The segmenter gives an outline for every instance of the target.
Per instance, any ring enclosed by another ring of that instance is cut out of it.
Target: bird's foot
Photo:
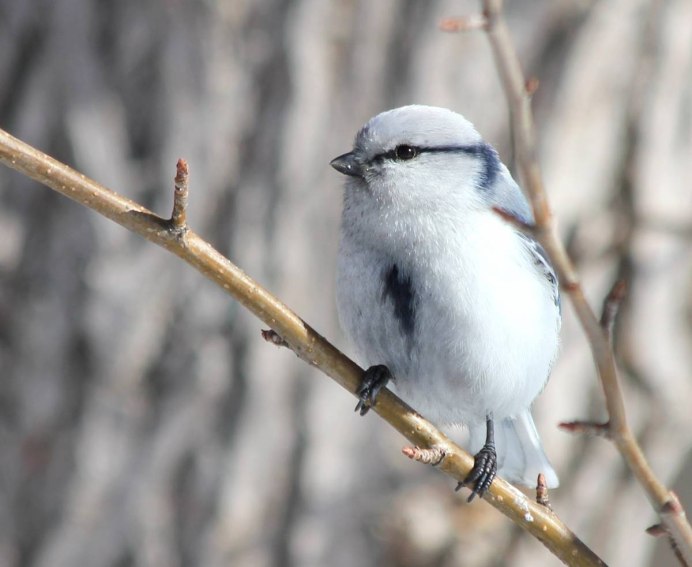
[[[474,465],[472,469],[463,481],[459,482],[455,490],[457,491],[464,486],[469,486],[473,488],[467,501],[470,503],[476,496],[482,497],[488,489],[496,475],[497,469],[497,455],[494,444],[487,444],[474,456]]]
[[[376,403],[376,399],[381,389],[385,387],[389,381],[394,378],[386,365],[376,365],[368,368],[363,374],[362,381],[360,386],[356,393],[360,400],[355,408],[363,417]]]

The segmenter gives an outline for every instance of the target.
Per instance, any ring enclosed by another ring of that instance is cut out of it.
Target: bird
[[[421,105],[408,105],[383,112],[370,119],[357,133],[352,150],[333,159],[329,165],[345,176],[336,276],[337,311],[340,323],[366,365],[359,390],[357,410],[363,415],[376,404],[378,392],[391,383],[399,397],[440,427],[464,426],[469,430],[468,448],[474,455],[474,466],[457,487],[470,488],[469,502],[485,494],[497,474],[517,484],[535,487],[540,472],[550,489],[559,485],[558,477],[545,453],[531,413],[531,406],[546,384],[558,352],[561,321],[559,283],[551,262],[541,245],[517,225],[533,223],[533,215],[526,198],[493,147],[482,138],[470,121],[450,109]]]

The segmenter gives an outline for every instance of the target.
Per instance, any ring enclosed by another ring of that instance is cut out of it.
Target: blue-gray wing
[[[533,223],[533,214],[526,198],[506,167],[500,163],[498,173],[495,181],[490,189],[484,193],[490,206],[496,206],[509,213],[521,221],[527,223]]]
[[[498,174],[495,182],[487,193],[490,205],[498,206],[525,223],[533,223],[533,215],[526,199],[520,188],[514,180],[504,164],[499,164]],[[546,279],[551,287],[555,304],[560,310],[560,300],[559,285],[556,273],[545,250],[534,238],[519,232],[520,236],[532,258],[537,269]]]
[[[514,216],[519,220],[526,223],[533,223],[533,215],[526,198],[506,167],[502,163],[498,163],[497,174],[493,184],[484,193],[489,205],[499,207]],[[560,311],[560,300],[559,285],[556,273],[544,248],[532,237],[523,233],[519,233],[537,269],[546,279],[550,286],[555,304]]]

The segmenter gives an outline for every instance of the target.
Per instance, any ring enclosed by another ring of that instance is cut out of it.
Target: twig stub
[[[548,489],[547,484],[544,473],[539,473],[537,480],[536,493],[536,502],[541,505],[551,510],[552,508],[550,503]]]
[[[176,174],[174,182],[174,200],[173,209],[170,221],[171,228],[177,232],[183,232],[187,230],[186,211],[188,200],[188,179],[189,171],[187,162],[182,158],[178,160],[176,167]]]
[[[433,466],[439,465],[446,456],[444,449],[437,447],[427,448],[423,448],[416,446],[406,446],[402,448],[402,453],[411,459],[424,464],[430,464]]]
[[[487,19],[484,14],[475,14],[463,17],[455,18],[447,18],[442,20],[439,24],[439,28],[441,31],[454,33],[455,32],[462,32],[478,30],[484,30],[487,25]]]
[[[663,524],[658,523],[651,526],[646,529],[646,533],[654,537],[658,537],[669,534],[668,532]]]
[[[270,329],[264,330],[264,328],[261,332],[262,338],[266,341],[275,345],[279,347],[283,347],[290,348],[288,344],[279,334],[274,331]]]
[[[571,433],[588,434],[593,434],[607,438],[611,438],[610,431],[610,422],[603,423],[587,421],[573,421],[569,422],[563,422],[559,423],[558,427],[563,430]]]
[[[540,85],[540,80],[536,77],[531,77],[526,80],[525,84],[526,94],[530,97],[534,95],[538,89]]]

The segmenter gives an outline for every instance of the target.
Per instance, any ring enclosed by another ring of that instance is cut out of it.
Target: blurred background
[[[373,414],[361,419],[353,413],[355,399],[287,351],[263,342],[260,323],[180,260],[67,199],[2,167],[0,184],[0,566],[133,566],[441,566],[558,565],[556,558],[483,502],[467,505],[449,477],[400,455],[404,440]],[[436,28],[441,18],[477,12],[477,2],[442,0],[149,0],[24,0],[0,0],[0,127],[162,215],[170,213],[176,158],[186,157],[191,168],[190,225],[346,352],[354,354],[337,326],[333,291],[342,179],[327,163],[348,149],[362,122],[382,110],[413,102],[447,106],[467,116],[512,166],[507,111],[484,34],[443,34]],[[515,0],[506,4],[508,20],[527,73],[541,80],[534,102],[546,183],[562,232],[596,308],[617,277],[626,277],[630,290],[616,329],[616,345],[631,423],[655,471],[692,507],[692,4],[687,0]],[[561,420],[604,418],[603,399],[583,335],[566,304],[561,357],[535,409],[538,426],[563,484],[550,495],[554,508],[570,527],[611,565],[675,565],[667,544],[643,533],[657,518],[613,447],[603,439],[571,436],[556,429]]]

